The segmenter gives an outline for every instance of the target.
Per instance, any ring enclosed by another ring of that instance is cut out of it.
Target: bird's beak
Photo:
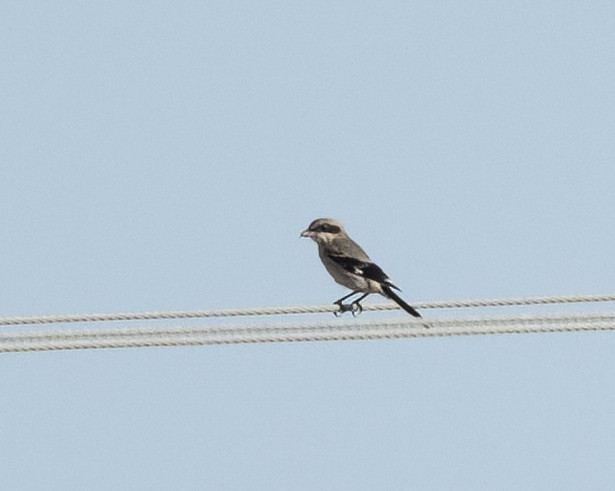
[[[312,236],[311,232],[307,229],[302,232],[301,231],[300,237],[309,238]]]

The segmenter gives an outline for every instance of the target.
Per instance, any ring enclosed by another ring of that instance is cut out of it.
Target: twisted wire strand
[[[156,329],[148,326],[112,329],[108,328],[84,330],[45,330],[37,332],[17,332],[0,334],[0,352],[16,352],[91,349],[211,345],[260,343],[280,343],[319,341],[362,340],[416,338],[497,334],[574,332],[615,330],[615,313],[602,314],[521,316],[448,319],[438,319],[430,321],[431,329],[425,329],[420,321],[412,319],[348,323],[330,322],[292,324],[207,327],[168,327]]]
[[[261,316],[269,316],[303,314],[332,313],[337,311],[338,307],[334,305],[316,305],[314,306],[275,307],[209,310],[111,313],[79,314],[5,317],[0,319],[0,326],[7,326],[64,323],[80,323],[120,321],[168,320],[180,319]],[[597,295],[588,295],[516,297],[495,299],[482,299],[452,300],[412,303],[418,309],[444,309],[519,306],[582,303],[610,302],[615,301],[615,294]],[[399,309],[398,305],[390,302],[385,304],[373,304],[364,306],[364,311],[386,311]]]

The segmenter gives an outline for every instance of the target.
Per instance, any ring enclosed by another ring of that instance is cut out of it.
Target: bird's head
[[[306,230],[303,231],[300,236],[310,238],[319,244],[324,244],[329,242],[335,238],[339,237],[345,234],[345,230],[340,222],[331,218],[320,218],[313,221]]]

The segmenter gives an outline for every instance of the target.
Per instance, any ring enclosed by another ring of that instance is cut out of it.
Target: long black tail
[[[412,307],[403,300],[394,292],[390,286],[385,284],[381,284],[382,289],[386,296],[397,303],[400,307],[410,314],[415,317],[422,318],[419,312]]]

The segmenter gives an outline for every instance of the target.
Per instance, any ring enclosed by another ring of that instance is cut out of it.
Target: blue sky
[[[0,156],[2,231],[0,258],[3,286],[0,315],[197,309],[330,303],[345,293],[324,272],[313,245],[297,236],[316,216],[336,216],[403,290],[407,300],[613,292],[615,224],[615,5],[611,2],[61,2],[12,2],[1,7]],[[613,489],[615,337],[609,333],[522,336],[12,354],[0,355],[0,466],[6,490],[109,489]]]

